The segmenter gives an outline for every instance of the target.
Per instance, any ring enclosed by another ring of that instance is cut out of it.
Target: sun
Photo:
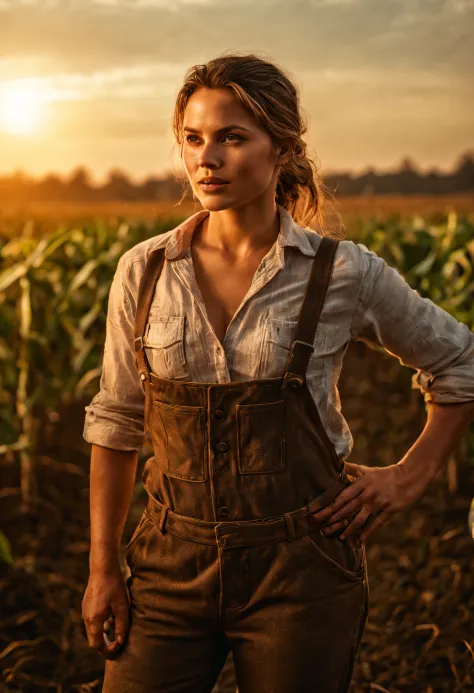
[[[16,82],[0,84],[0,129],[9,134],[19,136],[30,136],[35,134],[42,128],[44,117],[44,102],[38,88],[31,84]]]

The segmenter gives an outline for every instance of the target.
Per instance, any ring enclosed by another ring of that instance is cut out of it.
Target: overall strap
[[[311,355],[314,350],[314,339],[326,296],[332,272],[335,256],[339,241],[329,237],[322,237],[314,258],[299,313],[297,325],[285,373],[283,387],[290,386],[295,388],[299,387],[304,383],[307,369]]]
[[[144,338],[149,313],[156,285],[161,273],[164,264],[165,256],[165,248],[158,248],[151,252],[145,267],[140,283],[137,300],[137,306],[135,322],[135,334],[134,345],[139,373],[143,388],[146,394],[146,382],[150,380],[151,369],[148,362],[144,348],[143,338]]]

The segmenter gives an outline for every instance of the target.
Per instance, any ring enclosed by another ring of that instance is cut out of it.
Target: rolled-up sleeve
[[[359,295],[351,326],[352,339],[380,345],[400,360],[401,364],[417,370],[412,379],[412,386],[421,390],[425,397],[425,401],[443,403],[460,403],[474,400],[474,334],[468,326],[458,321],[428,298],[421,297],[419,293],[410,287],[402,275],[362,243],[358,243],[359,273]]]
[[[103,363],[99,391],[85,409],[86,413],[83,433],[83,437],[87,442],[114,449],[127,451],[140,450],[144,439],[144,394],[137,367],[133,343],[136,306],[136,291],[130,279],[126,252],[119,260],[109,293]]]

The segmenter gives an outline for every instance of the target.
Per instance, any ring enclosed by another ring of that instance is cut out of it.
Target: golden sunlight
[[[41,128],[44,118],[44,102],[37,87],[31,84],[16,82],[0,84],[0,129],[8,134],[19,136],[28,136],[37,133]]]

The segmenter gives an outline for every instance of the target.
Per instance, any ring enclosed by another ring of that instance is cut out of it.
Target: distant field
[[[138,202],[78,203],[50,203],[32,202],[27,205],[15,203],[0,203],[0,240],[28,236],[42,239],[62,227],[87,226],[92,223],[102,222],[108,227],[116,227],[122,220],[134,225],[151,227],[150,234],[156,233],[153,228],[164,221],[169,228],[202,209],[200,203],[191,201],[176,202],[175,201]],[[366,224],[372,221],[394,224],[405,221],[411,225],[414,216],[421,216],[427,224],[444,222],[450,212],[467,216],[470,222],[474,222],[474,195],[430,196],[365,196],[328,198],[323,209],[324,217],[323,230],[339,237],[357,241],[363,236]],[[318,223],[314,221],[310,226],[320,232]]]
[[[63,220],[95,217],[107,218],[120,216],[132,219],[152,219],[165,216],[188,216],[202,208],[198,202],[184,202],[180,204],[170,201],[160,201],[158,202],[112,202],[96,204],[69,204],[36,202],[20,206],[16,203],[0,203],[0,218],[37,217]],[[354,218],[371,216],[382,217],[392,214],[399,214],[405,217],[415,213],[419,214],[446,213],[453,210],[459,213],[474,214],[474,195],[430,196],[423,195],[411,196],[387,195],[363,195],[354,197],[343,197],[328,201],[328,209],[331,205],[342,217],[345,223]]]
[[[113,202],[95,204],[87,203],[58,203],[44,202],[32,202],[27,205],[19,205],[15,203],[0,203],[0,219],[37,218],[60,221],[60,220],[101,218],[106,219],[117,217],[140,220],[150,220],[158,217],[181,216],[188,216],[202,207],[198,203],[184,202],[180,204],[172,201],[142,202],[137,203],[131,202]]]
[[[453,211],[464,214],[474,214],[474,195],[444,196],[398,196],[382,195],[380,196],[363,196],[343,197],[336,199],[336,208],[343,217],[375,216],[400,213],[404,218],[414,213],[423,214],[431,214],[436,213],[445,214]]]

